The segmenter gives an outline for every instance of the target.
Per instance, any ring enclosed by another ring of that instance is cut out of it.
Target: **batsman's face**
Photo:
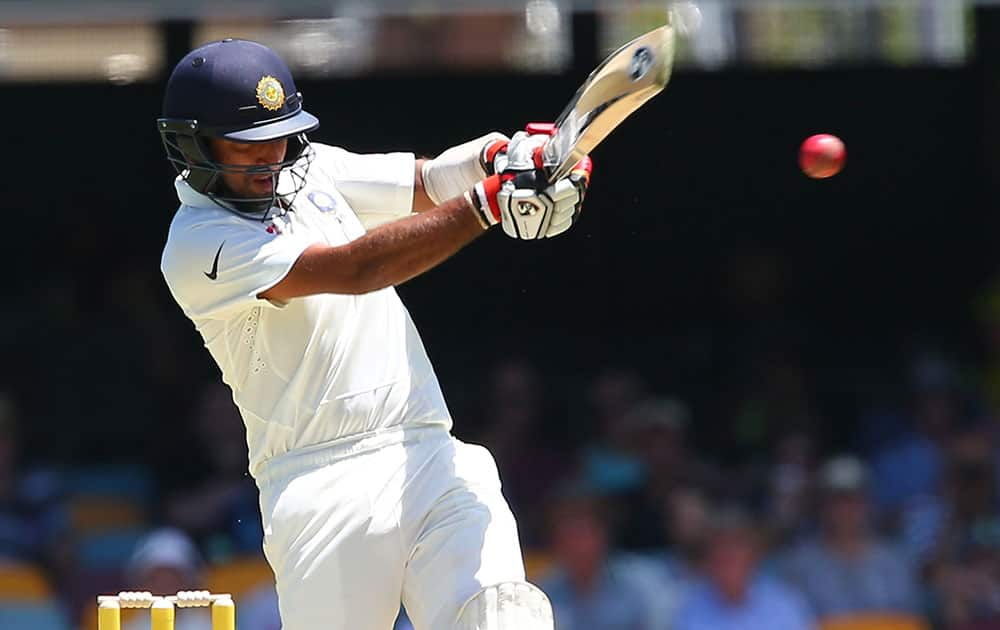
[[[220,175],[230,191],[237,197],[254,198],[268,197],[273,193],[274,183],[273,173],[279,170],[278,164],[284,159],[287,148],[287,138],[265,143],[241,143],[220,139],[211,139],[211,148],[215,160],[237,171],[224,173]],[[267,168],[267,172],[260,172],[260,168]]]

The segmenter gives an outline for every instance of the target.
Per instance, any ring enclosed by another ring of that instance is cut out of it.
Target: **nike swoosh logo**
[[[224,240],[218,249],[215,255],[211,272],[204,272],[205,276],[214,281],[217,279],[218,265],[221,252],[222,248],[226,242]]]

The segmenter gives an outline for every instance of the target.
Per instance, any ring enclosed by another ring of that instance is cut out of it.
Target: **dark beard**
[[[284,199],[276,193],[278,180],[277,173],[273,178],[271,198],[266,200],[247,199],[245,194],[235,191],[226,183],[222,177],[217,178],[211,194],[221,199],[225,199],[228,205],[238,212],[253,215],[265,213],[276,205],[284,210],[286,209]]]

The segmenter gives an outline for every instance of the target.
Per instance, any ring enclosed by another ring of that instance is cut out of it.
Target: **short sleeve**
[[[315,144],[317,165],[344,197],[367,229],[383,223],[404,217],[412,213],[416,159],[413,153],[355,154],[338,147]]]
[[[279,283],[287,274],[304,250],[313,243],[312,236],[285,231],[281,233],[267,225],[233,217],[203,221],[190,225],[175,220],[171,228],[161,262],[161,270],[174,297],[187,315],[194,319],[225,319],[249,307],[261,305],[284,306],[256,296]]]

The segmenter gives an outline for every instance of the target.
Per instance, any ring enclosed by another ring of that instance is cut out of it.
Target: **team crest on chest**
[[[274,77],[270,75],[265,75],[259,81],[256,88],[256,94],[259,104],[264,108],[271,111],[276,111],[281,109],[285,101],[285,96],[283,87],[279,81]]]
[[[313,191],[308,194],[309,199],[321,212],[330,212],[336,210],[337,203],[331,195],[322,191]]]

